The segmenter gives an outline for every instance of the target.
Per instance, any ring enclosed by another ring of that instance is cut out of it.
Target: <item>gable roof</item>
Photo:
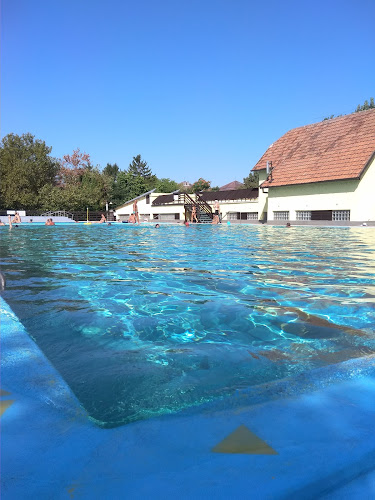
[[[236,180],[235,180],[221,187],[220,186],[220,191],[234,190],[243,188],[244,186],[244,184]]]
[[[359,179],[375,153],[375,109],[371,109],[293,129],[288,132],[270,146],[252,170],[261,170],[267,168],[267,161],[272,162],[272,175],[268,177],[261,187],[270,187],[301,184],[336,180]]]

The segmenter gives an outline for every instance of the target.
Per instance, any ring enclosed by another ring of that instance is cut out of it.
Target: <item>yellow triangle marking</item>
[[[0,418],[3,414],[14,402],[13,400],[7,400],[5,401],[0,401]]]
[[[1,397],[4,396],[10,395],[11,393],[5,390],[1,389],[0,390],[0,395]]]
[[[244,425],[240,425],[237,429],[225,438],[212,449],[213,452],[220,453],[245,454],[277,455],[278,453],[265,442],[252,432]]]

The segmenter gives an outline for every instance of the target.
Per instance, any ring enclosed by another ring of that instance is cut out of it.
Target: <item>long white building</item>
[[[259,173],[259,189],[239,189],[227,191],[213,191],[190,195],[180,192],[165,194],[152,191],[137,197],[140,219],[149,221],[182,222],[191,218],[191,207],[195,204],[200,222],[211,222],[215,200],[219,201],[221,220],[242,223],[281,223],[288,221],[297,224],[313,224],[317,222],[334,225],[338,224],[367,223],[375,226],[375,108],[297,128],[289,131],[268,148],[252,170]],[[132,211],[133,199],[116,209],[117,218],[126,222]]]

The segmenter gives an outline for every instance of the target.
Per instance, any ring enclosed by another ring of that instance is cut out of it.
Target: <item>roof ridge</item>
[[[363,111],[350,113],[350,114],[290,129],[269,146],[252,170],[266,170],[266,162],[272,161],[273,165],[272,181],[270,185],[277,186],[326,181],[327,180],[351,179],[360,178],[369,158],[372,158],[375,150],[375,108]]]
[[[331,118],[324,119],[320,121],[292,128],[286,132],[286,134],[294,130],[311,127],[320,125],[324,123],[329,124],[334,122],[335,121],[346,119],[349,117],[356,116],[363,116],[364,113],[375,112],[375,108],[371,108],[371,109],[360,111],[355,111],[351,113],[345,114]]]

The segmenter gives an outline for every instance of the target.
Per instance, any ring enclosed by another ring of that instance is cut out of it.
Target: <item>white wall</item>
[[[370,166],[365,173],[354,193],[353,200],[353,206],[350,219],[358,221],[375,221],[375,157]]]
[[[154,214],[162,214],[165,216],[170,215],[170,220],[174,222],[174,214],[179,212],[180,216],[180,220],[184,221],[184,209],[183,205],[173,204],[166,205],[160,206],[153,206],[152,203],[157,197],[166,194],[164,193],[151,193],[149,199],[149,203],[146,203],[146,197],[142,198],[137,201],[139,216],[141,221],[145,219],[153,221],[154,217]],[[133,211],[133,202],[130,202],[116,209],[116,215],[117,219],[127,220],[130,215]]]
[[[336,181],[270,188],[268,195],[268,220],[274,220],[274,211],[289,211],[289,220],[296,220],[296,211],[311,210],[350,210],[350,221],[375,221],[375,197],[374,193],[375,181],[375,161],[373,161],[361,180]]]
[[[159,214],[162,216],[161,220],[168,220],[177,222],[174,217],[175,212],[180,215],[180,221],[185,221],[184,205],[175,203],[161,206],[153,206],[152,203],[157,197],[165,193],[152,193],[150,196],[150,203],[146,205],[146,198],[138,199],[138,210],[141,221],[145,219],[152,221],[154,220],[154,214]],[[223,217],[229,212],[259,212],[259,205],[257,200],[255,201],[240,202],[236,201],[220,202],[220,211]],[[116,217],[122,220],[127,220],[133,210],[132,207],[133,203],[132,202],[116,209]],[[213,208],[214,202],[208,204]],[[145,214],[148,217],[144,217]]]

